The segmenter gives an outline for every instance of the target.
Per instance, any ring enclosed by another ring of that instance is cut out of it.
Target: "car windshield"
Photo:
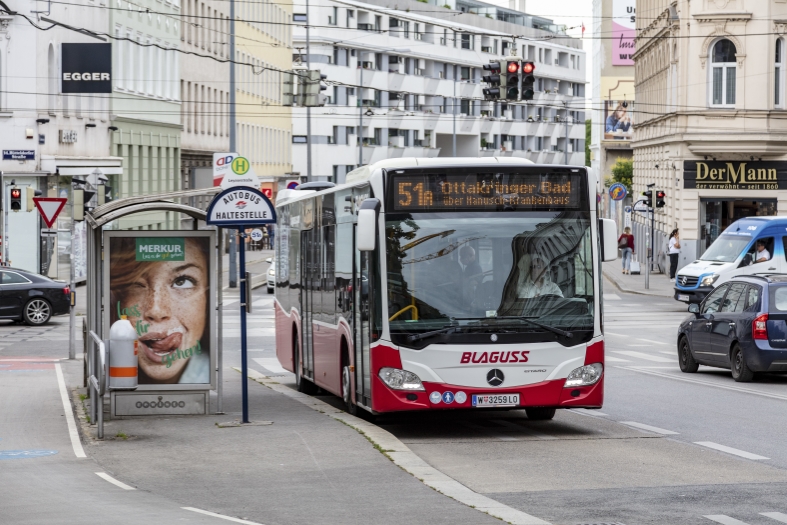
[[[386,221],[389,327],[395,343],[407,345],[408,336],[455,326],[457,330],[448,330],[446,334],[461,338],[471,330],[503,328],[514,333],[537,333],[551,341],[554,336],[549,330],[530,323],[517,322],[511,317],[527,317],[545,325],[566,330],[592,330],[594,322],[594,296],[590,217],[587,212],[566,211],[562,212],[540,212],[468,214],[454,213],[402,215],[400,219]]]
[[[743,236],[721,235],[703,254],[699,259],[704,261],[725,262],[734,262],[740,255],[751,241],[751,238]]]

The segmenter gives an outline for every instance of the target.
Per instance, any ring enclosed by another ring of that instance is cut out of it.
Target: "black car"
[[[53,280],[44,276],[23,270],[3,266],[0,270],[0,319],[10,319],[24,322],[30,325],[42,325],[48,322],[52,316],[69,313],[70,303],[70,288],[65,282]]]
[[[749,276],[736,277],[713,290],[700,304],[690,304],[688,309],[693,315],[682,322],[678,332],[677,342],[680,368],[683,372],[690,373],[696,372],[700,364],[710,366],[731,369],[733,380],[742,382],[751,381],[757,372],[787,372],[787,275]]]

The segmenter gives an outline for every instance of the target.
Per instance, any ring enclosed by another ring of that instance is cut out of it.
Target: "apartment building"
[[[578,40],[570,38],[550,20],[471,0],[430,3],[400,0],[393,10],[385,0],[329,0],[310,10],[310,67],[328,75],[328,104],[312,110],[312,179],[342,182],[346,173],[359,165],[402,156],[428,157],[449,156],[518,156],[542,163],[584,164],[585,54]],[[483,101],[481,78],[484,63],[514,53],[536,63],[536,97],[525,105]],[[306,109],[293,107],[293,170],[306,176]],[[305,30],[296,26],[293,38],[293,63],[305,67]],[[294,7],[296,16],[306,16],[305,4],[299,0]]]
[[[635,93],[639,117],[632,145],[634,156],[633,193],[640,194],[650,182],[666,192],[666,206],[656,214],[657,250],[663,249],[663,237],[676,227],[681,231],[681,266],[696,259],[734,220],[747,216],[787,214],[787,140],[785,59],[787,4],[778,0],[738,0],[690,2],[686,0],[639,0],[637,4],[637,49],[635,55]]]

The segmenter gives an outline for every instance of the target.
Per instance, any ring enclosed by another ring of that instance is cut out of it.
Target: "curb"
[[[391,433],[361,418],[353,416],[322,401],[293,390],[250,368],[247,377],[316,411],[324,414],[352,428],[364,436],[384,455],[395,464],[429,487],[463,504],[513,525],[551,525],[550,523],[503,504],[481,494],[477,493],[431,466],[413,452],[402,442]],[[240,368],[232,367],[232,368],[240,373]]]
[[[671,295],[664,295],[648,291],[623,288],[612,276],[608,275],[606,271],[602,269],[602,275],[616,287],[619,292],[655,297],[673,298]]]

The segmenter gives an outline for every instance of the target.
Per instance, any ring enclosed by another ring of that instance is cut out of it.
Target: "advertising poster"
[[[634,66],[633,54],[635,53],[636,21],[636,0],[613,0],[612,41],[612,66]]]
[[[131,322],[139,336],[138,373],[140,385],[157,385],[151,389],[161,390],[163,385],[184,385],[173,389],[207,388],[212,383],[213,339],[213,294],[211,290],[213,279],[213,245],[212,232],[196,232],[176,231],[164,232],[107,232],[109,250],[108,289],[106,309],[110,326],[124,315]]]
[[[633,137],[634,111],[634,104],[632,101],[620,100],[605,100],[604,141],[610,141],[614,140],[621,141],[631,141]]]

